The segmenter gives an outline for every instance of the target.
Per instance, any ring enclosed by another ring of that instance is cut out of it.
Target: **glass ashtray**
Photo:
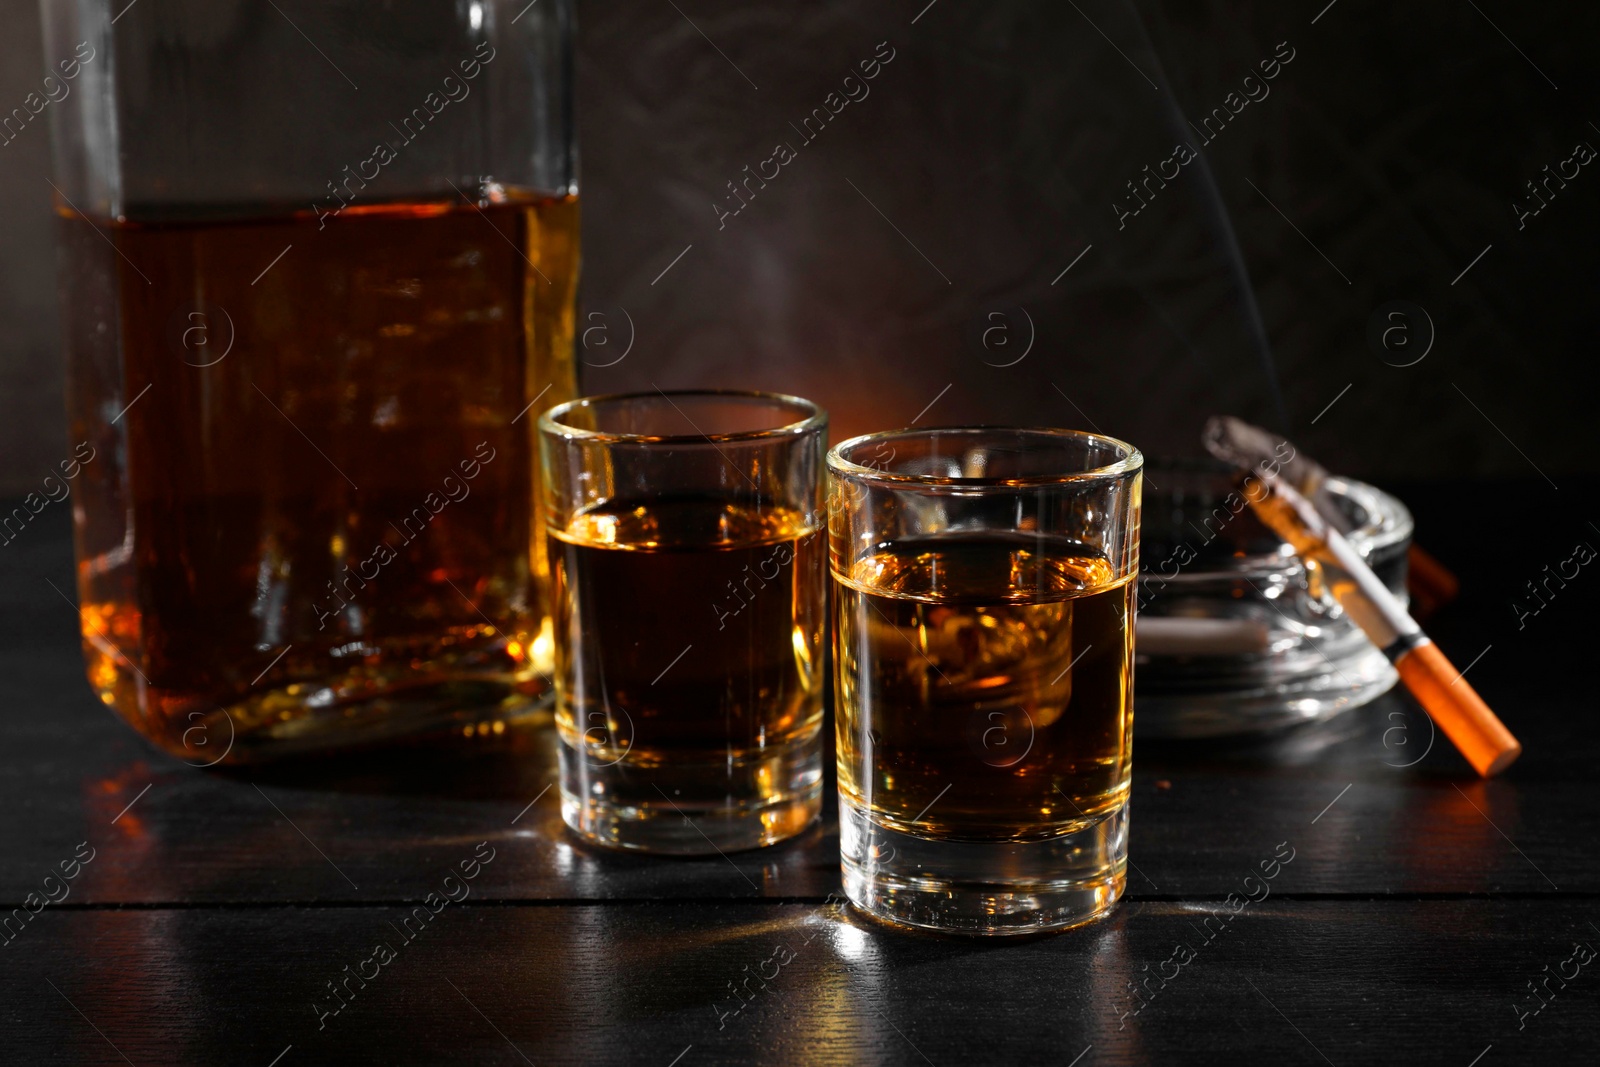
[[[1235,486],[1232,469],[1209,461],[1147,461],[1144,495],[1136,641],[1135,712],[1140,737],[1191,738],[1261,732],[1325,718],[1373,700],[1399,680],[1394,668],[1348,617],[1326,589],[1321,569],[1298,560],[1291,547],[1258,520]],[[1405,601],[1407,553],[1413,529],[1412,515],[1398,499],[1365,483],[1331,476],[1324,484],[1331,500],[1349,520],[1348,540],[1395,595]]]

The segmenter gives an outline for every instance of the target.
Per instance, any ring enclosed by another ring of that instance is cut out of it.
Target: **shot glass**
[[[1056,429],[962,428],[895,431],[854,438],[828,454],[840,838],[844,888],[851,902],[868,914],[894,923],[973,934],[1017,934],[1076,925],[1106,913],[1125,888],[1132,729],[1133,623],[1143,457],[1132,446],[1100,435]]]
[[[550,409],[539,422],[551,575],[563,819],[581,837],[609,847],[681,854],[724,852],[774,843],[802,831],[820,811],[826,590],[821,489],[827,420],[822,408],[798,398],[755,391],[658,392],[579,399]]]

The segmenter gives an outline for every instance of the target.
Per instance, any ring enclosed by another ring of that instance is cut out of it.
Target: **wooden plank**
[[[589,906],[476,906],[472,896],[402,934],[403,910],[375,907],[104,910],[47,909],[3,952],[5,1049],[29,1061],[86,1064],[238,1064],[381,1063],[617,1064],[692,1067],[763,1064],[1162,1063],[1441,1063],[1465,1066],[1580,1061],[1600,1047],[1600,962],[1570,963],[1575,940],[1600,945],[1593,900],[1296,901],[1271,895],[1231,916],[1214,905],[1152,903],[1123,906],[1105,923],[1058,935],[1005,943],[901,934],[829,907],[753,901]],[[1541,1011],[1527,984],[1564,968],[1570,979],[1551,982]],[[367,974],[335,1002],[325,983],[345,979],[345,967]],[[386,964],[374,956],[379,943],[394,953]],[[1147,980],[1140,1000],[1128,987]]]

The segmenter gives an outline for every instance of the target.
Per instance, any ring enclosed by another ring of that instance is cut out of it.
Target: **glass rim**
[[[826,454],[828,472],[861,481],[909,487],[950,488],[967,490],[1004,489],[1061,485],[1077,482],[1109,480],[1141,472],[1145,460],[1139,449],[1129,443],[1101,433],[1054,427],[994,425],[971,426],[909,427],[860,435],[834,445]],[[869,443],[922,435],[945,434],[980,434],[984,433],[1036,434],[1064,439],[1089,440],[1109,445],[1126,453],[1123,457],[1109,464],[1068,473],[1033,475],[1010,478],[959,478],[889,472],[855,463],[844,456],[844,451]]]
[[[538,425],[540,432],[566,440],[579,440],[603,443],[651,444],[737,443],[801,436],[828,427],[828,414],[819,404],[798,396],[771,391],[755,390],[699,388],[604,394],[574,398],[551,407],[539,416]],[[753,430],[714,434],[645,434],[583,429],[557,420],[577,409],[624,401],[655,399],[665,399],[676,407],[673,398],[728,398],[763,401],[794,406],[808,413],[804,418],[776,426]]]

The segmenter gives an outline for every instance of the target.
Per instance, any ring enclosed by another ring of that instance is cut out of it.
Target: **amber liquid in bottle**
[[[838,778],[843,796],[890,828],[946,840],[1029,841],[1076,832],[1119,807],[1126,798],[1131,770],[1133,576],[1117,579],[1109,562],[1092,550],[1064,538],[987,534],[888,543],[835,578]]]
[[[735,806],[758,808],[777,799],[790,784],[759,771],[771,755],[817,742],[822,719],[824,533],[797,512],[770,509],[759,512],[712,499],[654,499],[616,502],[576,515],[565,530],[549,530],[559,695],[556,717],[564,745],[593,768],[614,768],[606,798],[608,804],[681,809],[684,813]]]
[[[481,207],[444,201],[355,205],[321,222],[309,212],[221,211],[177,215],[134,210],[115,222],[63,212],[64,284],[77,303],[67,314],[73,436],[96,449],[77,484],[79,588],[89,678],[104,700],[159,744],[195,763],[376,740],[436,727],[478,729],[541,698],[549,671],[545,562],[535,511],[534,423],[543,408],[571,396],[578,209],[575,199],[512,195]]]

